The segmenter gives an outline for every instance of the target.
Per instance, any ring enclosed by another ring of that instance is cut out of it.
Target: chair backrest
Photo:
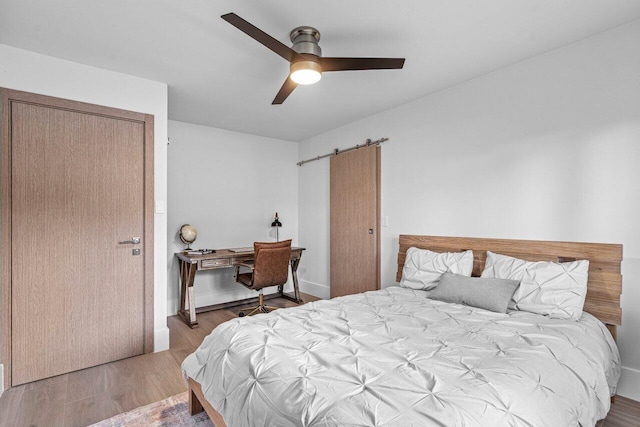
[[[291,240],[287,240],[281,242],[271,243],[255,242],[254,247],[255,255],[253,277],[253,289],[259,289],[271,286],[277,286],[286,284],[288,277],[288,270],[291,253]]]

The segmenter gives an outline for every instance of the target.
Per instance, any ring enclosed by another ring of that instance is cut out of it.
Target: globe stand
[[[190,245],[196,240],[197,234],[197,230],[189,224],[185,224],[180,227],[179,235],[180,239],[183,243],[187,245],[185,251],[192,250]]]

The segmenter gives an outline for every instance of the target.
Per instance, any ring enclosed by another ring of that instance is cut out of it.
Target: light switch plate
[[[165,204],[164,200],[157,200],[155,203],[155,213],[157,214],[161,214],[165,213]]]
[[[387,216],[383,216],[382,219],[382,227],[388,227],[389,225],[389,217]]]

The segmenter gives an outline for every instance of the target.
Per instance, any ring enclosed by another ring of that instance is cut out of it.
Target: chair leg
[[[274,310],[278,309],[278,307],[272,306],[268,306],[264,304],[264,295],[261,289],[259,292],[259,299],[258,306],[245,308],[239,310],[239,317],[250,316],[260,312],[264,313],[268,313]]]
[[[256,307],[246,315],[251,316],[259,312],[260,310],[261,312],[261,307]]]

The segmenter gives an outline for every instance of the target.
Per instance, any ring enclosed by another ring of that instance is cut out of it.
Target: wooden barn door
[[[51,98],[42,97],[36,102],[13,101],[9,103],[10,131],[11,225],[10,235],[11,325],[11,386],[17,385],[144,353],[150,312],[144,306],[151,303],[145,285],[147,253],[154,251],[148,229],[152,224],[145,224],[146,192],[145,156],[149,153],[145,150],[147,122],[127,117],[110,116],[111,109],[86,111],[80,103],[42,105]]]
[[[330,295],[334,297],[380,289],[380,257],[379,252],[380,236],[380,146],[371,146],[332,156],[330,162]]]

